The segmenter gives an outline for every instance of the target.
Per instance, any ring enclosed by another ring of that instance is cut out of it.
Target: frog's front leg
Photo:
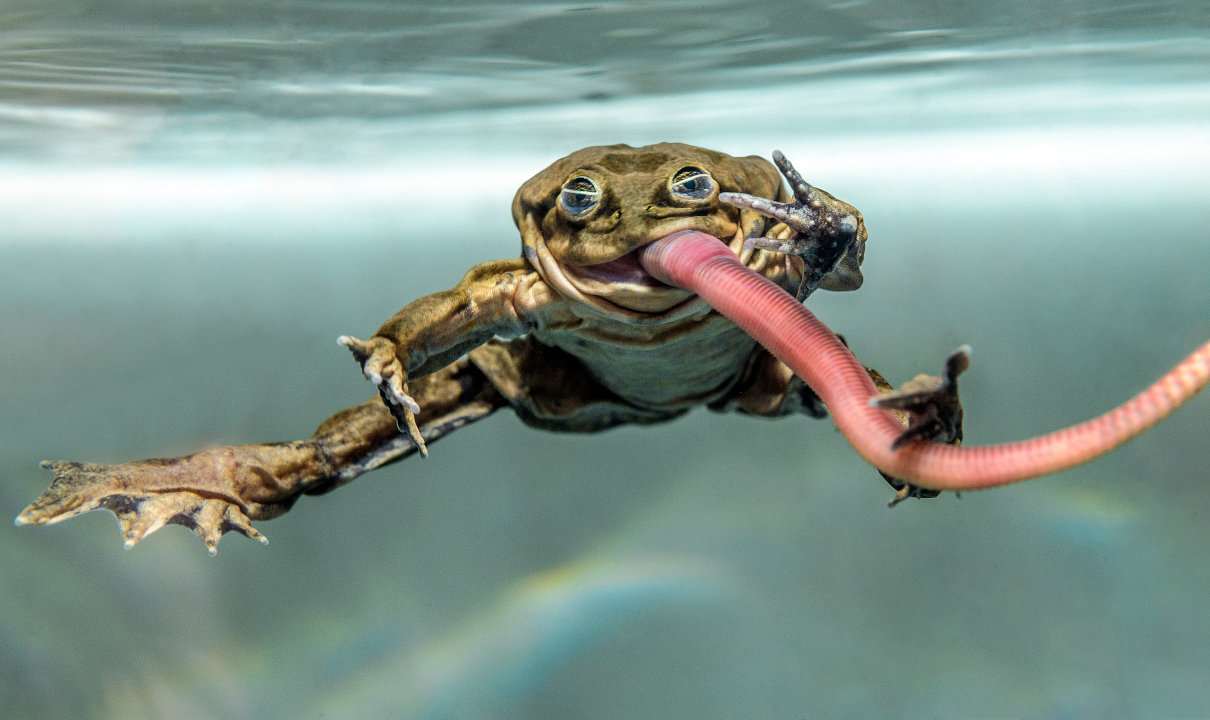
[[[538,321],[538,316],[559,302],[533,269],[522,259],[487,262],[472,268],[454,288],[423,297],[406,306],[383,324],[373,336],[365,340],[343,335],[337,340],[350,350],[365,376],[378,390],[383,402],[394,417],[400,430],[410,436],[424,456],[428,449],[415,420],[421,405],[409,394],[408,381],[440,368],[494,337],[512,338],[524,334]]]
[[[862,285],[861,263],[867,234],[860,212],[854,207],[807,183],[780,151],[773,151],[774,161],[786,180],[794,197],[795,202],[782,202],[743,193],[720,193],[719,200],[731,205],[752,210],[782,223],[794,232],[787,240],[777,237],[755,237],[746,239],[747,246],[801,257],[805,266],[795,296],[801,302],[820,287],[832,290],[855,290]]]

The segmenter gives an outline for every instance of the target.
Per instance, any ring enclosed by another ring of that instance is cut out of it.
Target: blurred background
[[[594,143],[684,141],[739,155],[784,150],[808,179],[863,209],[871,234],[861,292],[814,296],[810,306],[848,338],[859,357],[897,382],[938,367],[957,344],[973,344],[976,364],[962,380],[969,443],[1016,440],[1097,414],[1139,390],[1210,335],[1210,9],[1204,2],[694,2],[477,3],[5,0],[0,16],[0,507],[12,517],[48,483],[40,458],[106,461],[185,454],[209,445],[303,437],[332,412],[370,395],[336,336],[367,333],[409,300],[452,284],[471,264],[520,252],[508,205],[518,184],[565,153]],[[126,553],[109,514],[0,533],[0,705],[6,718],[415,718],[1194,717],[1210,713],[1210,563],[1210,396],[1201,396],[1155,430],[1108,458],[1056,477],[994,491],[884,507],[892,492],[824,420],[764,421],[699,412],[669,425],[574,437],[535,432],[504,412],[436,444],[430,459],[391,466],[264,524],[268,548],[228,535],[216,560],[184,529],[172,526]]]

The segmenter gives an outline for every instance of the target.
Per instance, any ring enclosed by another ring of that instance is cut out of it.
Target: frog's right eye
[[[574,217],[583,216],[592,211],[600,203],[601,191],[591,177],[577,176],[567,181],[562,188],[559,198],[559,202],[565,212]]]

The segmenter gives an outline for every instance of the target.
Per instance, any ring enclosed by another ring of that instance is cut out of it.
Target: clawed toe
[[[50,486],[14,519],[17,526],[33,524],[37,525],[54,524],[99,508],[106,495],[104,485],[110,466],[61,461],[43,461],[39,466],[52,471],[52,480]]]
[[[47,490],[17,516],[15,524],[54,524],[92,510],[108,510],[115,515],[127,550],[168,524],[178,524],[190,528],[202,541],[211,555],[216,555],[219,541],[224,533],[234,531],[264,544],[268,539],[251,525],[251,521],[240,506],[224,498],[210,497],[185,490],[143,491],[132,489],[137,483],[129,482],[134,465],[106,465],[44,460],[42,467],[52,470],[53,480]]]
[[[402,378],[399,373],[392,373],[383,383],[382,379],[376,383],[381,393],[386,394],[385,398],[389,404],[398,406],[413,414],[420,413],[420,406],[405,390]]]
[[[202,541],[211,557],[217,555],[219,541],[224,533],[237,532],[262,544],[268,544],[268,539],[254,527],[246,514],[236,505],[221,499],[203,497],[186,492],[169,492],[140,497],[116,496],[103,505],[114,512],[124,538],[124,546],[129,549],[167,524],[178,524],[191,529]]]
[[[888,508],[893,508],[909,498],[930,499],[938,496],[941,491],[916,486],[879,471],[880,474],[895,491],[895,495],[888,503]]]
[[[790,239],[785,240],[767,237],[750,237],[745,239],[744,245],[745,249],[758,249],[787,254],[795,254],[797,247],[794,241]]]

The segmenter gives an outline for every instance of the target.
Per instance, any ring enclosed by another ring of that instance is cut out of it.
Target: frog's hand
[[[743,193],[720,193],[719,200],[732,206],[749,209],[786,225],[795,232],[789,239],[754,237],[746,239],[746,247],[800,256],[805,260],[806,269],[796,293],[796,299],[802,302],[819,287],[841,290],[852,290],[860,287],[862,280],[860,265],[865,239],[860,214],[851,206],[808,184],[780,151],[774,151],[774,162],[785,177],[795,198],[795,202],[782,202]]]
[[[107,509],[116,515],[127,549],[169,523],[189,527],[205,544],[211,555],[216,554],[220,538],[225,532],[235,531],[264,544],[268,540],[252,526],[247,509],[233,498],[214,493],[213,483],[190,483],[189,475],[203,468],[193,457],[171,460],[150,460],[114,465],[93,464],[59,461],[43,461],[42,466],[52,471],[52,485],[16,517],[16,524],[54,524],[92,510]],[[170,487],[177,482],[182,484],[178,487]]]
[[[919,375],[905,383],[897,390],[890,390],[880,376],[875,377],[875,385],[887,392],[870,399],[871,405],[896,412],[907,427],[892,444],[895,449],[919,439],[958,445],[963,437],[963,412],[958,391],[958,376],[970,367],[970,346],[964,345],[948,357],[941,376]],[[925,489],[880,471],[883,477],[897,492],[890,504],[891,508],[908,498],[930,498],[938,495],[940,491]]]
[[[338,338],[338,343],[350,350],[365,377],[374,385],[401,432],[409,436],[424,456],[428,449],[417,421],[422,409],[409,390],[409,380],[418,382],[431,373],[439,371],[494,338],[515,338],[528,333],[541,317],[560,312],[567,302],[554,295],[538,273],[522,258],[482,263],[472,267],[453,288],[424,296],[410,303],[385,322],[371,337],[365,340],[345,335]]]
[[[416,420],[416,415],[422,412],[419,404],[407,391],[407,373],[398,355],[396,343],[382,337],[373,337],[366,341],[349,336],[340,336],[337,343],[349,349],[360,367],[364,376],[375,386],[384,403],[395,419],[400,431],[408,434],[423,457],[428,455],[427,447]]]
[[[970,346],[964,345],[947,358],[942,376],[938,377],[921,374],[904,384],[900,389],[871,398],[870,404],[875,407],[906,412],[908,416],[908,428],[892,443],[892,449],[897,449],[917,439],[925,439],[948,443],[953,443],[962,439],[962,426],[963,412],[958,393],[958,376],[970,367]]]

